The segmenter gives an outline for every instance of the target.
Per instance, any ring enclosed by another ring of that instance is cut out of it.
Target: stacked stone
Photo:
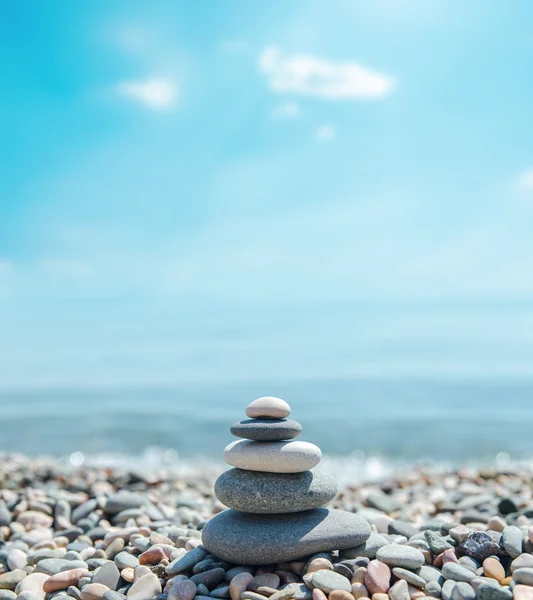
[[[337,495],[337,484],[331,476],[314,468],[321,460],[321,450],[314,444],[302,441],[291,441],[301,433],[302,427],[298,422],[288,418],[291,410],[287,402],[275,397],[263,397],[251,403],[246,410],[247,419],[236,423],[230,428],[231,433],[241,439],[228,445],[224,451],[224,460],[234,468],[222,474],[215,483],[215,494],[222,503],[231,508],[210,520],[204,528],[202,537],[204,545],[211,553],[228,562],[257,565],[288,561],[318,552],[351,548],[367,539],[370,534],[370,526],[361,518],[348,512],[321,508]]]

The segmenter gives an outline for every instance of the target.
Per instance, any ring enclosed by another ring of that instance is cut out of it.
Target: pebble
[[[351,592],[351,582],[345,577],[333,571],[327,569],[324,569],[313,572],[311,581],[314,587],[322,590],[325,594],[329,594],[335,590],[343,590],[347,592]]]
[[[458,582],[470,582],[475,578],[475,574],[471,571],[463,566],[452,562],[448,562],[443,565],[442,572],[443,577],[447,580],[452,580]]]
[[[427,582],[419,575],[407,569],[400,567],[395,567],[391,570],[395,577],[406,581],[410,584],[416,587],[424,588]]]
[[[378,560],[392,567],[401,567],[409,569],[416,569],[421,567],[425,562],[424,555],[418,550],[409,546],[404,546],[396,544],[389,544],[378,549],[376,556]]]
[[[451,595],[452,600],[475,600],[476,594],[472,586],[465,582],[458,582],[453,588]]]
[[[202,561],[207,556],[208,552],[202,547],[200,546],[191,550],[183,556],[178,558],[170,563],[165,569],[166,573],[170,575],[175,575],[186,572],[191,570],[196,563]]]
[[[505,570],[500,561],[493,557],[489,557],[483,561],[483,570],[485,577],[489,577],[498,581],[502,581],[505,577]]]
[[[280,583],[280,577],[275,573],[264,573],[255,576],[253,582],[255,585],[262,586],[270,587],[275,589],[279,587]]]
[[[459,552],[465,555],[471,556],[481,562],[486,558],[497,554],[500,549],[499,544],[494,541],[487,533],[481,532],[472,532],[463,540],[459,546]]]
[[[277,473],[250,471],[233,468],[224,473],[215,481],[215,492],[218,499],[227,506],[241,511],[255,513],[270,513],[274,514],[303,511],[322,506],[330,501],[336,496],[338,489],[335,479],[329,475],[318,470],[308,471],[297,473]]]
[[[533,567],[533,554],[521,554],[520,556],[514,559],[511,563],[510,567],[511,573],[518,569],[523,568],[528,568]]]
[[[514,600],[533,600],[533,587],[528,586],[519,584],[513,588],[513,596]]]
[[[104,585],[111,590],[116,590],[120,577],[120,572],[116,564],[112,561],[108,561],[98,569],[94,575],[92,579],[93,583],[99,583]]]
[[[301,441],[275,442],[256,442],[245,440],[238,440],[231,443],[224,449],[223,456],[225,462],[240,469],[255,471],[277,473],[300,473],[314,468],[320,462],[322,454],[319,448],[312,443]]]
[[[517,583],[526,585],[533,586],[533,568],[521,568],[515,570],[512,575],[512,579]]]
[[[109,496],[105,505],[105,512],[109,515],[115,515],[126,510],[139,508],[144,505],[145,501],[141,495],[126,490],[122,490]]]
[[[302,428],[301,424],[296,421],[289,419],[249,419],[235,423],[231,426],[230,431],[234,436],[255,441],[276,441],[287,440],[295,438],[301,433]]]
[[[377,560],[373,560],[369,564],[367,568],[364,580],[365,586],[371,594],[380,593],[387,593],[390,587],[391,572],[388,566],[384,563]]]
[[[222,512],[210,520],[202,530],[203,545],[213,554],[231,563],[260,565],[293,560],[321,551],[350,548],[366,540],[370,534],[370,527],[364,519],[357,515],[332,509],[317,508],[308,511],[283,515],[253,515],[236,511],[232,509]]]
[[[98,583],[89,583],[83,587],[80,594],[81,600],[102,600],[104,595],[109,589],[105,585]]]
[[[79,580],[83,577],[89,576],[89,571],[86,569],[72,569],[70,570],[61,572],[48,578],[43,584],[43,591],[48,593],[60,590],[67,589],[69,586],[77,584]]]
[[[518,557],[522,553],[523,535],[521,531],[518,527],[512,526],[508,526],[503,530],[502,535],[502,544],[504,549],[509,556],[514,559]]]
[[[162,591],[159,579],[154,573],[149,573],[144,575],[132,584],[126,595],[128,600],[149,600],[151,599]]]
[[[476,598],[479,600],[511,600],[513,596],[511,591],[507,589],[500,586],[497,586],[486,583],[482,583],[477,589],[476,594]]]
[[[30,592],[44,598],[45,594],[43,587],[44,582],[48,579],[48,575],[40,573],[32,573],[23,578],[17,585],[14,591],[18,594],[21,594],[23,592]]]
[[[235,575],[232,579],[230,583],[229,589],[231,600],[240,600],[242,593],[247,590],[248,586],[252,584],[254,578],[252,574],[247,572],[242,572]],[[275,595],[271,597],[273,599]]]
[[[289,404],[282,399],[268,396],[259,398],[250,403],[246,408],[245,413],[249,418],[258,419],[283,419],[289,416],[291,411]]]
[[[0,574],[0,589],[14,590],[17,585],[26,577],[27,573],[26,571],[19,569]]]

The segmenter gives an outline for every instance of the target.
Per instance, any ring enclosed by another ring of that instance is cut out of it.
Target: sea
[[[0,392],[0,451],[35,456],[45,455],[69,459],[74,463],[98,459],[207,461],[220,464],[222,450],[233,439],[228,430],[231,424],[245,417],[244,409],[251,400],[263,395],[274,395],[286,399],[292,407],[292,417],[304,425],[300,439],[318,444],[327,460],[343,464],[349,461],[364,465],[378,475],[395,465],[425,462],[460,464],[506,463],[510,461],[529,461],[533,456],[533,381],[492,382],[443,380],[399,380],[357,379],[309,381],[269,384],[200,384],[148,389],[73,389]]]

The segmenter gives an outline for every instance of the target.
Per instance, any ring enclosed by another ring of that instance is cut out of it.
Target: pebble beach
[[[533,470],[515,465],[486,468],[447,468],[435,464],[414,466],[377,480],[365,481],[347,468],[338,487],[330,475],[314,483],[320,492],[314,502],[322,507],[308,509],[303,491],[295,493],[302,505],[291,506],[284,497],[275,507],[284,514],[246,514],[246,490],[250,490],[250,475],[240,483],[245,491],[237,495],[238,509],[230,509],[214,494],[229,471],[171,464],[148,470],[130,466],[75,465],[66,461],[6,454],[0,457],[0,599],[115,600],[205,600],[212,598],[238,600],[367,600],[412,600],[432,597],[447,600],[533,600]],[[224,557],[212,551],[212,537],[202,534],[232,514],[236,514],[239,530],[229,527]],[[320,522],[329,523],[321,534],[328,543],[327,551],[313,551],[288,559],[291,543],[305,549],[311,529],[320,528]],[[290,473],[283,473],[303,489],[302,479],[308,471],[294,472],[299,460],[308,470],[317,463],[317,450],[310,442],[306,457],[292,455]],[[280,429],[279,425],[247,421],[232,425],[234,434],[269,436],[265,428]],[[275,521],[277,543],[268,548],[269,563],[254,564],[255,556],[264,556],[263,528],[271,527]],[[255,467],[264,492],[279,485]],[[230,562],[236,545],[249,547],[251,554]],[[295,437],[300,431],[297,423],[283,426],[285,436],[289,426]],[[242,454],[226,449],[233,461],[242,459]],[[339,528],[327,519],[339,514]],[[235,502],[235,495],[228,494],[228,504]]]

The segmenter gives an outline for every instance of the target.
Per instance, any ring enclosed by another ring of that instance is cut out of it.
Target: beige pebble
[[[510,567],[511,573],[520,568],[533,568],[533,555],[523,553],[512,561]]]
[[[249,573],[243,572],[236,575],[231,581],[229,587],[230,594],[231,600],[240,600],[241,594],[246,591],[249,585],[254,581],[254,577]]]
[[[359,567],[355,569],[355,570],[351,580],[351,583],[364,583],[367,571],[368,570],[364,567]]]
[[[410,600],[410,596],[409,594],[407,581],[400,579],[389,588],[388,595],[391,600]]]
[[[140,565],[134,568],[134,582],[138,581],[140,578],[144,576],[152,573],[152,572],[148,566],[144,565]]]
[[[272,588],[277,589],[280,584],[280,578],[278,574],[272,573],[261,573],[263,574],[255,575],[253,583],[257,585],[263,585]]]
[[[259,398],[250,403],[245,410],[246,414],[249,418],[263,418],[280,419],[288,417],[291,411],[289,404],[280,398],[267,396]]]
[[[327,600],[327,596],[326,595],[323,591],[318,588],[314,588],[312,592],[312,600]]]
[[[223,456],[224,461],[234,467],[254,471],[281,473],[296,473],[309,470],[319,464],[322,455],[319,447],[309,442],[297,441],[287,441],[261,442],[245,440],[238,440],[231,443],[224,449]]]
[[[43,587],[44,592],[48,593],[67,588],[72,585],[76,585],[81,578],[89,576],[89,570],[82,568],[76,568],[61,572],[60,572],[50,577],[44,582]]]
[[[497,580],[498,582],[502,581],[505,577],[505,570],[499,560],[493,557],[487,557],[483,562],[483,572],[484,576]]]
[[[460,543],[469,535],[470,531],[465,525],[460,525],[449,530],[449,534],[454,540]]]
[[[25,511],[19,514],[16,520],[17,522],[22,524],[27,530],[38,528],[48,528],[52,527],[53,523],[53,517],[45,514],[38,511],[30,511]]]
[[[313,573],[319,570],[333,570],[333,565],[328,559],[321,557],[312,560],[309,565],[307,573]]]
[[[500,517],[498,516],[494,516],[488,521],[487,526],[488,529],[493,531],[502,532],[505,528],[507,526],[506,522]]]
[[[533,526],[531,526],[528,531],[528,534],[529,540],[532,544],[533,542]]]
[[[19,594],[25,591],[31,592],[44,598],[45,594],[43,587],[44,582],[48,579],[48,575],[40,573],[33,573],[28,575],[18,583],[15,589],[15,593]]]
[[[504,578],[500,583],[501,586],[506,586],[510,585],[513,580],[512,576],[511,576]]]
[[[134,582],[127,593],[127,600],[146,600],[154,597],[162,591],[160,580],[156,575],[151,572],[144,575]]]
[[[329,593],[328,600],[354,600],[354,599],[353,595],[349,592],[344,590],[334,590]]]
[[[388,594],[382,593],[376,593],[371,596],[372,600],[389,600],[389,598]]]
[[[185,548],[186,550],[190,550],[195,548],[201,545],[202,543],[201,539],[188,539],[185,544]]]
[[[524,527],[528,528],[531,524],[530,519],[524,515],[519,515],[516,520],[514,524],[515,526],[520,527]]]
[[[121,577],[126,581],[130,583],[133,582],[135,573],[134,568],[130,567],[125,567],[121,572]]]
[[[391,571],[387,565],[377,560],[372,560],[368,565],[364,583],[369,592],[372,594],[372,599],[377,594],[386,594],[390,587],[390,583]]]
[[[514,586],[513,591],[513,596],[514,600],[533,600],[533,587],[526,585],[519,584]]]
[[[363,583],[358,582],[354,582],[351,586],[352,590],[352,594],[355,599],[357,600],[368,596],[369,595],[368,591],[366,587]]]
[[[97,583],[89,583],[83,587],[80,594],[81,600],[102,600],[103,596],[105,592],[109,591],[109,588],[103,584]]]

